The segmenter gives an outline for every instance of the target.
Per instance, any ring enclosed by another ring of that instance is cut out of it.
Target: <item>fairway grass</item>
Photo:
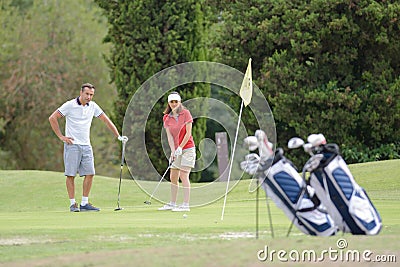
[[[223,199],[202,207],[192,208],[185,219],[181,213],[156,211],[161,204],[154,200],[150,206],[143,203],[149,197],[131,180],[125,178],[122,182],[121,199],[120,203],[124,210],[114,212],[117,202],[118,179],[96,176],[90,198],[93,203],[102,209],[100,212],[78,213],[69,213],[64,174],[55,172],[35,171],[0,171],[0,193],[2,201],[0,208],[0,266],[214,266],[251,266],[294,265],[293,261],[286,256],[279,260],[276,253],[264,261],[258,259],[267,246],[268,252],[281,250],[302,252],[312,250],[319,256],[322,251],[332,249],[343,253],[350,250],[371,251],[370,259],[374,260],[376,256],[386,256],[387,261],[400,261],[400,176],[399,169],[400,160],[385,161],[351,165],[350,168],[357,182],[366,189],[383,220],[382,232],[376,236],[356,236],[340,233],[335,236],[326,238],[306,236],[294,228],[288,238],[286,235],[290,222],[269,199],[273,222],[274,238],[271,237],[271,229],[268,223],[267,205],[264,192],[260,189],[259,226],[259,236],[256,240],[256,194],[248,193],[249,180],[241,181],[228,195],[224,217],[221,221]],[[358,265],[377,266],[377,262],[368,262],[362,259],[358,262],[336,259],[330,259],[326,256],[321,264],[312,260],[298,261],[297,266],[321,265],[342,266]],[[81,191],[82,179],[77,177],[77,196]],[[348,246],[340,251],[337,243],[344,240]],[[380,266],[397,266],[394,262],[379,263]],[[289,262],[283,262],[284,258]]]

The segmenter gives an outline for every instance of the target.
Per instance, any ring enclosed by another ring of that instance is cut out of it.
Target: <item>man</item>
[[[95,173],[93,152],[90,140],[90,129],[93,117],[96,117],[103,121],[120,142],[127,142],[128,138],[120,135],[116,127],[113,123],[103,111],[92,99],[95,92],[95,88],[91,83],[86,83],[81,86],[80,96],[65,103],[51,114],[49,121],[52,129],[59,139],[64,142],[64,161],[66,181],[66,186],[70,202],[70,212],[89,211],[100,211],[100,209],[89,203],[88,198]],[[75,199],[75,185],[74,180],[77,173],[81,176],[85,176],[83,183],[82,200],[79,209]],[[59,125],[58,120],[64,117],[66,118],[65,135],[62,134]]]

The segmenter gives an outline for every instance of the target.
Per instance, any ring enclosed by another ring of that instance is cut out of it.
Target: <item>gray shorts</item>
[[[189,170],[195,166],[196,154],[196,150],[194,146],[193,148],[189,148],[182,151],[182,155],[176,157],[176,158],[171,167],[171,168],[176,169]]]
[[[94,160],[93,151],[91,145],[80,145],[74,144],[72,145],[64,144],[64,156],[65,176],[76,176],[77,172],[81,176],[90,175],[95,175]]]

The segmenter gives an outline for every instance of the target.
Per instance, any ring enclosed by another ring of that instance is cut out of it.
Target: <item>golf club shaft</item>
[[[271,237],[274,238],[274,233],[272,221],[272,217],[269,203],[268,199],[268,195],[266,196],[267,208],[268,212],[269,222],[271,233]]]
[[[173,162],[171,162],[168,167],[159,181],[157,185],[153,191],[148,201],[146,202],[145,200],[145,203],[151,203],[151,199],[153,198],[154,194],[157,190],[162,181],[170,168],[171,168]]]
[[[121,162],[120,171],[119,184],[118,193],[118,197],[117,201],[118,209],[120,209],[120,195],[121,187],[122,177],[122,173],[123,169],[124,161],[125,148],[126,142],[122,142],[122,147]]]
[[[300,194],[298,198],[298,201],[296,205],[294,215],[293,213],[293,218],[292,220],[286,236],[287,237],[289,237],[291,230],[293,226],[295,219],[296,221],[296,216],[300,206],[301,200],[303,197],[307,189],[306,185],[303,185],[305,186],[301,189]]]
[[[122,173],[123,167],[121,164],[120,173],[119,185],[118,192],[118,201],[117,199],[118,209],[120,205],[120,193],[121,187],[122,177]]]

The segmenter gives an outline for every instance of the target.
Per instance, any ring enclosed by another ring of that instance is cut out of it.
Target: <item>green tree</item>
[[[118,1],[94,0],[102,8],[109,21],[110,29],[104,41],[112,43],[112,52],[108,61],[111,71],[111,81],[115,83],[118,91],[118,99],[115,103],[115,121],[121,130],[125,113],[130,100],[142,83],[161,70],[179,63],[208,59],[207,52],[205,44],[208,24],[207,17],[207,9],[204,5],[205,1],[184,0],[174,1],[169,0],[159,1]],[[160,141],[160,133],[162,129],[162,113],[165,107],[166,99],[160,99],[154,106],[150,115],[146,120],[146,145],[150,159],[159,172],[164,172],[166,159],[162,157],[163,153]],[[207,97],[211,93],[208,86],[193,84],[178,89],[184,99],[200,96]],[[205,134],[206,123],[204,119],[197,119],[193,126],[193,135],[196,143],[203,139]],[[200,173],[195,173],[190,176],[193,181],[200,180]],[[136,103],[138,111],[141,105],[146,105],[150,103]],[[144,153],[141,151],[135,151],[132,153]]]
[[[290,1],[278,0],[269,2],[254,0],[256,1],[236,1],[222,12],[224,27],[216,45],[222,49],[223,60],[234,67],[237,58],[253,57],[255,81],[269,99],[276,121],[279,146],[283,146],[290,137],[298,135],[304,138],[310,133],[324,132],[329,142],[336,142],[345,149],[351,147],[366,151],[383,143],[388,145],[399,143],[400,108],[399,85],[400,63],[398,58],[400,37],[399,19],[400,15],[400,4],[396,1],[356,0],[352,1],[314,0],[306,1],[294,0]]]
[[[27,6],[28,1],[3,1],[0,10],[3,27],[1,40],[3,49],[1,50],[0,125],[0,145],[7,154],[7,158],[16,163],[5,168],[31,169],[62,170],[62,145],[52,133],[47,119],[50,114],[65,101],[76,97],[83,82],[90,81],[101,87],[101,73],[106,67],[98,61],[102,61],[101,42],[95,42],[97,36],[105,33],[99,26],[99,8],[88,0],[82,0],[69,2],[63,1],[41,1],[35,0]],[[21,12],[19,3],[23,6]]]
[[[2,49],[0,49],[0,81],[1,81],[11,76],[11,71],[7,68],[6,63],[18,57],[19,46],[17,45],[17,37],[15,34],[15,30],[21,22],[21,19],[18,13],[18,9],[11,6],[12,2],[11,0],[5,0],[0,3],[0,24],[2,29],[0,32],[0,42]],[[3,92],[3,87],[0,87],[0,143],[5,138],[6,130],[6,125],[13,119],[6,110],[7,105],[6,96]],[[0,168],[5,168],[8,166],[12,168],[16,166],[15,159],[12,159],[11,152],[7,151],[5,147],[1,144],[0,149]]]

